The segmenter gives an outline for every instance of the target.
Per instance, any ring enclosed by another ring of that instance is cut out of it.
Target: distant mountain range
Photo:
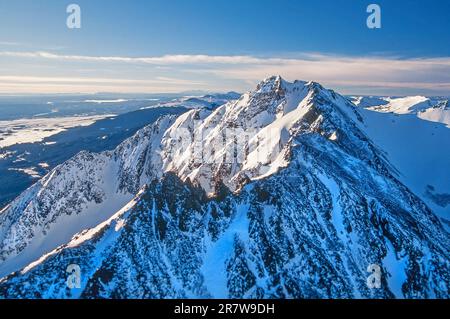
[[[314,82],[295,81],[290,83],[276,76],[263,80],[254,90],[239,97],[233,94],[217,98],[220,102],[190,97],[183,101],[190,109],[160,117],[111,149],[100,152],[83,151],[54,168],[5,207],[0,216],[0,297],[13,298],[449,298],[450,276],[449,193],[450,145],[447,101],[422,98],[345,97]],[[67,286],[68,265],[77,265],[80,270],[80,287]],[[368,278],[377,267],[380,271],[380,286],[368,286]]]

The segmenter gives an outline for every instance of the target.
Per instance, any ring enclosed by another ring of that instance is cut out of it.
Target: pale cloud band
[[[345,93],[376,94],[408,93],[446,95],[450,95],[450,57],[432,58],[403,58],[378,56],[366,57],[340,56],[312,53],[297,54],[293,57],[262,57],[246,55],[236,56],[192,55],[169,55],[149,57],[95,56],[57,54],[43,51],[27,52],[0,51],[0,68],[9,60],[18,61],[24,66],[38,64],[43,61],[48,65],[53,63],[58,65],[58,76],[52,75],[52,68],[40,70],[40,74],[30,74],[23,70],[18,73],[0,76],[1,93],[6,93],[6,87],[13,91],[21,87],[25,91],[27,86],[50,92],[52,87],[64,85],[74,84],[73,90],[81,90],[85,86],[88,91],[103,90],[105,86],[123,92],[172,92],[191,89],[215,90],[220,91],[232,89],[239,91],[247,90],[260,80],[270,75],[279,74],[290,80],[299,79],[317,81]],[[85,75],[80,76],[78,71],[87,64],[95,66],[98,76]],[[61,76],[64,71],[67,64],[67,72]]]

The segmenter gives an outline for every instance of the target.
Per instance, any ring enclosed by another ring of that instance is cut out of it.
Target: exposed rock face
[[[0,280],[0,296],[12,298],[25,297],[50,298],[168,298],[181,297],[210,298],[374,298],[447,298],[450,284],[449,235],[426,205],[397,180],[395,171],[360,128],[360,117],[355,106],[339,95],[313,82],[287,82],[279,77],[272,77],[259,84],[255,91],[245,94],[237,101],[226,104],[214,110],[193,110],[176,118],[165,118],[139,132],[112,152],[97,154],[81,153],[55,170],[23,194],[0,214],[0,276],[9,275]],[[69,289],[66,284],[68,264],[79,264],[81,271],[81,289]],[[381,266],[381,288],[371,289],[367,286],[368,266],[373,264]],[[26,259],[25,251],[37,254]],[[61,227],[71,225],[66,233]]]

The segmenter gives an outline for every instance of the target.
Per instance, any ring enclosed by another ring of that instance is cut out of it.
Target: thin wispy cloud
[[[94,83],[105,83],[128,84],[159,84],[163,83],[178,84],[194,84],[198,85],[205,84],[202,82],[196,82],[178,79],[158,77],[153,80],[124,79],[100,78],[91,78],[83,77],[85,78],[71,77],[49,77],[41,76],[43,77],[35,76],[0,76],[0,82],[32,83]]]
[[[21,46],[22,44],[18,42],[2,41],[0,41],[0,46]]]
[[[159,65],[176,64],[208,64],[212,63],[225,64],[246,64],[283,62],[283,59],[266,59],[266,60],[249,56],[223,56],[201,55],[166,55],[158,57],[132,57],[110,56],[93,56],[71,55],[62,55],[43,51],[29,52],[21,52],[6,51],[0,52],[0,56],[9,57],[34,58],[38,58],[58,60],[75,61],[104,62],[144,63],[145,64]]]
[[[162,77],[156,77],[153,79],[136,79],[114,78],[73,77],[25,76],[0,76],[0,92],[5,93],[41,93],[45,92],[56,93],[93,93],[102,91],[115,92],[162,92],[166,93],[177,92],[181,89],[186,90],[194,86],[201,86],[206,84],[204,82]]]
[[[57,77],[46,74],[12,74],[0,76],[0,82],[17,85],[29,83],[40,84],[44,90],[46,83],[48,89],[57,82],[85,84],[100,85],[108,84],[123,85],[122,90],[129,91],[133,83],[147,91],[151,88],[168,92],[174,90],[178,85],[180,90],[192,89],[221,90],[233,89],[240,91],[246,90],[262,79],[273,74],[279,74],[290,80],[299,79],[317,81],[347,93],[371,94],[370,89],[376,89],[377,94],[384,91],[391,93],[396,92],[401,93],[402,89],[422,93],[450,95],[450,57],[430,58],[404,58],[384,56],[342,56],[317,53],[299,53],[292,57],[268,57],[245,55],[170,55],[142,57],[71,55],[40,51],[21,52],[9,51],[0,51],[0,57],[7,58],[6,60],[19,61],[22,65],[44,63],[48,65],[58,64],[60,73],[65,72],[64,76]],[[106,73],[116,75],[117,79],[80,75],[79,71],[87,64],[95,64],[99,75]]]
[[[450,66],[450,57],[432,58],[417,58],[403,59],[396,57],[357,57],[333,55],[329,55],[317,53],[300,53],[296,54],[300,58],[259,57],[247,55],[232,55],[228,56],[222,55],[166,55],[154,57],[136,57],[114,56],[63,55],[44,51],[23,52],[6,51],[0,51],[0,56],[11,57],[36,58],[75,61],[110,62],[140,63],[160,65],[173,64],[259,64],[267,65],[276,64],[294,65],[304,61],[311,62],[337,62],[349,64],[372,62],[380,62],[384,63],[389,62],[398,67],[409,68],[416,65],[429,66]]]

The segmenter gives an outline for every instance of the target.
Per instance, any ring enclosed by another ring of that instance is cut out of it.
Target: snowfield
[[[392,98],[377,98],[379,99],[360,97],[355,99],[357,105],[363,105],[359,111],[364,118],[365,130],[371,139],[385,151],[389,160],[400,172],[399,179],[426,202],[434,212],[450,221],[450,108],[447,100],[432,99],[418,96],[416,97]]]

